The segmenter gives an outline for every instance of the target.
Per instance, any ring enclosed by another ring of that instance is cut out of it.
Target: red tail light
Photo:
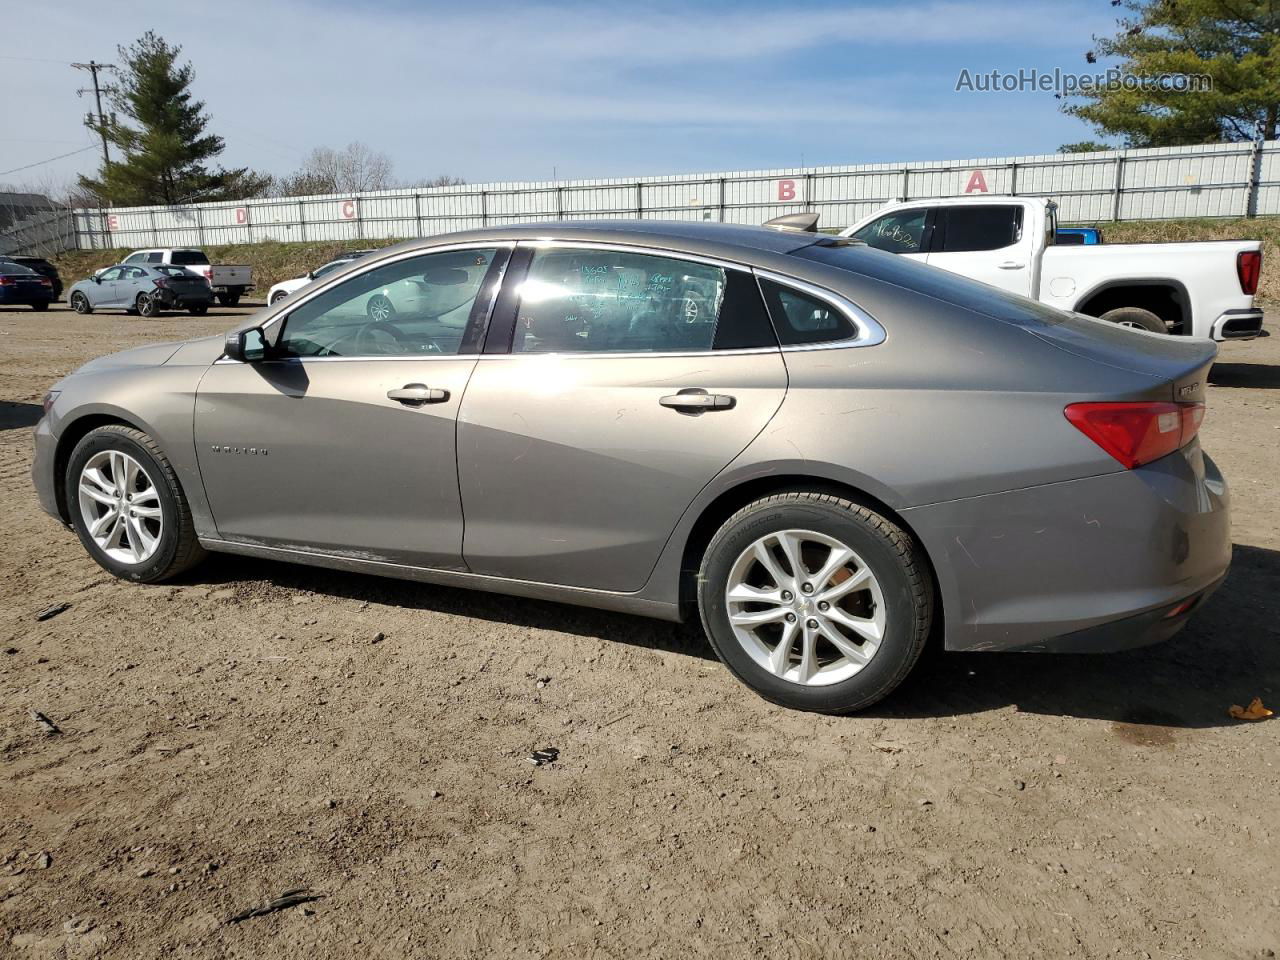
[[[13,277],[7,276],[0,276],[0,286],[7,286],[16,285],[17,281]]]
[[[1073,425],[1124,466],[1129,469],[1161,458],[1181,448],[1195,436],[1204,417],[1205,407],[1203,403],[1139,402],[1072,403],[1065,408],[1065,416]]]
[[[1237,257],[1237,270],[1240,286],[1243,293],[1250,296],[1256,295],[1261,272],[1262,254],[1261,250],[1240,252]]]
[[[49,278],[41,277],[39,281],[41,285],[48,287],[52,287],[52,282]]]
[[[154,285],[159,288],[164,288],[169,286],[169,282],[168,278],[161,278],[153,280]]]

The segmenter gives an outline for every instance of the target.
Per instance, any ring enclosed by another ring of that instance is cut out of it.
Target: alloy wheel
[[[139,564],[151,559],[159,547],[164,526],[159,493],[152,479],[139,462],[128,454],[118,450],[105,450],[94,455],[85,464],[81,472],[78,488],[80,512],[88,535],[107,556],[120,563]]]
[[[384,295],[379,294],[370,299],[367,306],[367,312],[371,319],[380,323],[388,321],[395,312],[390,300]]]
[[[790,529],[766,534],[747,547],[732,565],[725,590],[726,611],[735,639],[759,666],[782,679],[806,686],[821,686],[843,682],[858,673],[873,659],[885,636],[886,610],[882,589],[873,571],[858,554],[835,538],[814,531]]]

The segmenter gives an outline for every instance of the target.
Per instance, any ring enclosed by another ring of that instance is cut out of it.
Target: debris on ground
[[[559,757],[559,749],[552,747],[548,747],[534,750],[527,759],[536,766],[539,766],[553,762]]]
[[[378,632],[373,635],[370,642],[373,644],[377,644],[382,642],[385,638],[385,634],[382,632]]]
[[[1272,716],[1274,711],[1264,706],[1260,697],[1254,697],[1247,708],[1232,704],[1228,710],[1229,715],[1236,719],[1253,721],[1262,720]]]
[[[281,910],[322,899],[325,894],[315,893],[304,887],[286,890],[277,898],[259,906],[254,907],[228,918],[228,923],[239,923],[252,918],[266,915]]]
[[[30,710],[29,713],[31,719],[41,726],[42,730],[47,734],[57,734],[61,733],[60,728],[41,712],[36,710]]]
[[[44,609],[35,616],[36,621],[46,621],[66,611],[71,607],[71,603],[67,602],[62,602]]]
[[[901,752],[903,748],[901,744],[887,740],[879,740],[872,743],[873,749],[890,754]]]

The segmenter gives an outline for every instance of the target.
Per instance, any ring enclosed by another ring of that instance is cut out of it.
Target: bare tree
[[[309,192],[352,193],[389,189],[395,185],[392,178],[392,161],[388,155],[374,150],[360,142],[353,142],[339,150],[327,147],[317,147],[305,158],[301,170],[290,179],[304,182]],[[324,186],[325,190],[314,190],[318,186]]]
[[[409,182],[402,185],[406,187],[419,187],[426,188],[464,185],[467,181],[463,178],[445,174],[415,182]]]

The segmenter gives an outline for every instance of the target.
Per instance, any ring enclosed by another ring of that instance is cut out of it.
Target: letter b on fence
[[[793,201],[796,197],[796,182],[791,179],[782,179],[777,182],[777,199],[780,201]]]

